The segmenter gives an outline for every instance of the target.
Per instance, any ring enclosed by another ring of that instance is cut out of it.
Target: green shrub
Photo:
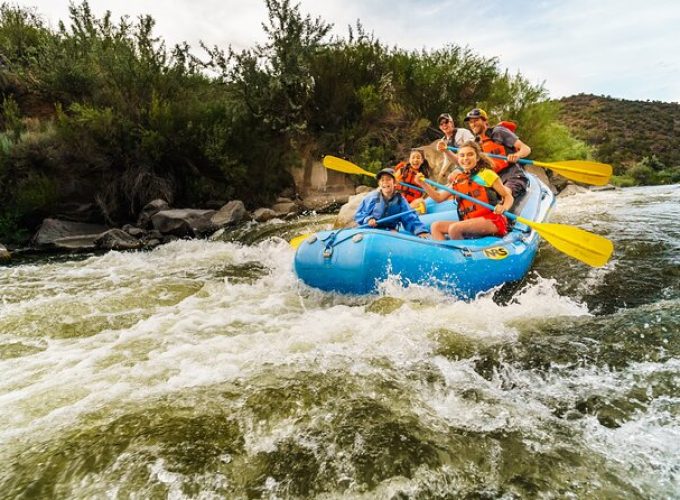
[[[27,230],[23,225],[21,219],[21,215],[15,210],[7,210],[0,213],[0,242],[6,244],[23,244],[28,240],[29,234]]]
[[[54,180],[42,174],[31,173],[19,183],[16,189],[15,204],[18,213],[25,214],[37,211],[49,211],[57,198],[57,190]]]
[[[21,120],[21,112],[16,102],[12,96],[5,96],[2,103],[0,117],[2,120],[1,124],[4,126],[5,132],[13,141],[17,142],[25,128]]]
[[[627,175],[617,176],[618,175],[613,175],[610,180],[611,184],[618,187],[631,187],[637,185],[637,183],[635,179]]]
[[[656,179],[659,184],[676,184],[680,183],[680,166],[676,166],[665,169],[657,174]]]

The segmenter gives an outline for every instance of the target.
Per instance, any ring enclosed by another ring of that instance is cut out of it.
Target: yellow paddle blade
[[[550,169],[568,179],[587,184],[600,186],[608,183],[612,173],[612,169],[611,165],[597,162],[581,160],[568,160],[570,161],[548,162],[543,162],[533,161],[533,165]]]
[[[354,174],[365,175],[375,177],[376,174],[363,169],[360,167],[346,160],[332,156],[328,155],[323,158],[323,164],[326,168],[349,174]]]
[[[299,235],[293,238],[289,242],[293,249],[297,249],[305,240],[314,234],[315,233],[309,233],[305,234]]]
[[[517,220],[536,230],[539,235],[560,251],[593,267],[601,267],[607,263],[613,252],[613,243],[606,238],[573,226],[553,223],[537,223],[518,216]]]

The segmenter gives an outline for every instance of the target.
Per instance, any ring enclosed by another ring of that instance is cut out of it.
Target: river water
[[[292,270],[293,252],[283,239],[329,222],[323,218],[240,229],[223,241],[176,241],[151,251],[16,261],[0,270],[0,498],[462,498],[680,498],[680,188],[666,186],[580,194],[559,200],[551,221],[578,225],[615,241],[614,259],[603,269],[591,269],[543,243],[533,270],[523,282],[495,290],[470,302],[459,301],[431,288],[403,288],[393,279],[384,283],[378,296],[350,297],[322,293],[297,282]]]

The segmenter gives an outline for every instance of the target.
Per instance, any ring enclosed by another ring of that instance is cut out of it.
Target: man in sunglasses
[[[473,135],[467,128],[456,128],[452,116],[448,113],[441,113],[438,118],[438,122],[439,128],[444,135],[441,140],[437,142],[437,149],[444,154],[445,160],[443,165],[437,176],[440,182],[445,182],[452,169],[458,165],[456,153],[446,148],[450,147],[459,147],[466,142],[474,139]]]

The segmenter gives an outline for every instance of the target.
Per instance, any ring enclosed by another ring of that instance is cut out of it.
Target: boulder
[[[161,244],[161,240],[159,239],[154,238],[152,239],[146,240],[145,244],[144,242],[144,247],[148,249],[153,248]]]
[[[97,248],[109,250],[127,250],[142,248],[142,242],[121,229],[114,228],[103,233],[94,241]]]
[[[163,238],[163,234],[159,231],[154,229],[147,232],[145,234],[143,238],[144,241],[155,239],[161,240]]]
[[[214,210],[192,209],[170,209],[159,211],[151,217],[151,221],[154,228],[165,235],[184,236],[188,235],[193,236],[209,232],[215,229],[211,221],[212,216],[216,213]]]
[[[247,212],[242,201],[238,200],[232,200],[225,205],[211,217],[211,221],[215,228],[219,228],[239,223],[240,222],[247,217]]]
[[[363,185],[359,185],[361,186],[357,186],[355,190],[355,194],[360,194],[369,192],[375,189],[369,186]]]
[[[346,204],[342,206],[334,223],[334,227],[338,228],[342,227],[346,227],[354,223],[354,216],[361,202],[372,190],[370,191],[351,196]]]
[[[146,231],[130,224],[125,224],[121,229],[131,236],[138,238],[142,237],[146,232]]]
[[[308,196],[304,199],[303,204],[304,209],[308,210],[312,210],[318,213],[329,213],[337,211],[339,207],[348,201],[350,194],[326,193],[320,193],[320,194]]]
[[[71,236],[55,239],[49,247],[54,249],[77,252],[91,251],[96,249],[95,241],[99,235],[81,235]]]
[[[546,169],[537,166],[529,165],[524,167],[526,172],[534,175],[540,179],[544,184],[550,188],[553,194],[557,194],[558,190],[555,186],[551,179],[548,177]]]
[[[102,225],[68,221],[61,220],[57,219],[47,218],[43,222],[31,240],[33,245],[40,247],[51,247],[62,248],[71,250],[81,248],[85,249],[94,248],[94,240],[102,233],[108,230],[108,227]]]
[[[160,211],[169,209],[169,204],[165,200],[159,199],[155,199],[147,204],[141,211],[138,217],[137,226],[141,228],[149,228],[151,224],[151,219],[154,215]]]
[[[268,208],[259,208],[253,212],[253,219],[257,222],[265,222],[272,219],[277,217],[277,213],[273,210]]]
[[[295,198],[296,194],[294,188],[290,187],[286,188],[282,191],[281,192],[279,196],[282,198],[286,198],[292,200]]]
[[[600,186],[592,186],[589,188],[591,192],[592,191],[598,192],[603,191],[611,191],[619,189],[619,188],[610,184],[606,184],[608,185]]]
[[[283,202],[274,204],[271,208],[275,212],[280,215],[284,215],[293,213],[297,213],[298,209],[297,205],[291,201]]]
[[[564,189],[571,183],[568,179],[562,176],[551,171],[550,180],[551,184],[551,188],[554,187],[553,192],[559,193]]]
[[[7,260],[11,259],[11,253],[7,250],[8,249],[1,244],[0,245],[0,261]]]
[[[577,194],[584,193],[590,191],[586,188],[575,184],[569,184],[559,193],[558,197],[565,197]]]

